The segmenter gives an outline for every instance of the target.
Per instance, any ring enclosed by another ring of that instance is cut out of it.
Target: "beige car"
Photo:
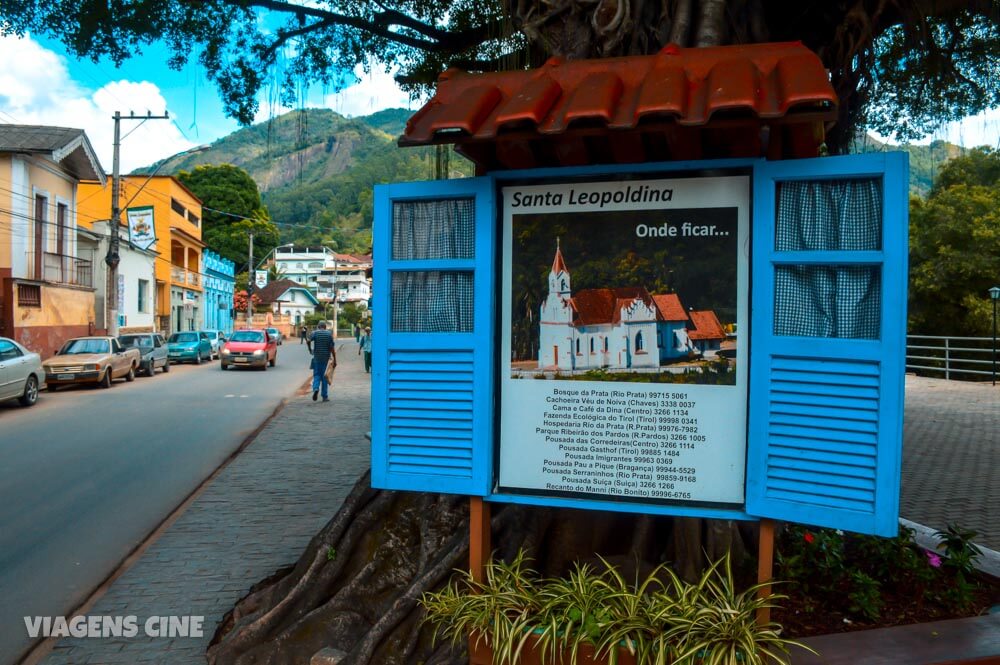
[[[54,391],[60,386],[79,383],[95,383],[104,388],[110,388],[113,379],[122,378],[129,382],[133,381],[141,362],[141,354],[137,348],[124,348],[115,337],[82,337],[68,340],[57,354],[43,362],[46,375],[46,383],[49,391]]]
[[[45,375],[42,366],[39,355],[30,351],[11,339],[0,337],[0,402],[10,399],[18,399],[22,406],[31,406],[37,401],[39,389],[44,382]]]

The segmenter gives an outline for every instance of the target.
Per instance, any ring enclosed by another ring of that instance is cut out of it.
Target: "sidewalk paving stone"
[[[339,361],[328,403],[313,402],[309,393],[294,396],[249,446],[228,465],[178,519],[101,597],[87,615],[137,615],[140,635],[126,639],[61,639],[43,663],[50,665],[97,663],[158,663],[176,665],[204,663],[207,646],[224,614],[259,580],[296,561],[311,538],[333,516],[356,481],[369,465],[369,382],[354,342],[338,342]],[[204,616],[202,638],[152,638],[144,636],[143,623],[150,616]],[[267,380],[267,374],[248,376],[247,380]],[[303,367],[303,381],[310,371]]]

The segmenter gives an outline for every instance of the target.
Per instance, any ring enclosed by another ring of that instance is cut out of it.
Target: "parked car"
[[[43,362],[48,390],[53,393],[60,386],[79,383],[96,383],[103,388],[109,388],[115,378],[125,378],[127,382],[133,381],[141,361],[140,351],[136,348],[124,348],[116,337],[95,336],[75,338],[66,342],[56,355]]]
[[[167,345],[163,337],[156,333],[136,333],[118,336],[120,343],[127,348],[137,348],[141,354],[140,367],[147,376],[153,376],[155,368],[162,368],[162,372],[169,372],[169,361]]]
[[[45,374],[39,354],[31,352],[20,344],[8,338],[0,337],[0,402],[10,399],[18,399],[21,405],[26,407],[34,405],[38,398],[39,391],[44,382]]]
[[[212,346],[212,350],[214,357],[219,358],[221,353],[221,350],[226,340],[226,335],[223,330],[215,329],[206,329],[204,331],[208,336]]]
[[[277,348],[277,340],[265,330],[256,330],[248,329],[233,332],[223,348],[220,363],[221,369],[225,370],[231,365],[253,367],[265,370],[269,364],[273,368],[276,362]]]
[[[284,336],[278,329],[274,328],[267,328],[266,330],[268,334],[276,340],[276,345],[282,345],[283,343]]]
[[[169,360],[173,362],[192,362],[199,365],[205,360],[212,360],[212,354],[211,343],[207,334],[200,331],[190,331],[188,332],[176,332],[171,334],[167,341],[168,353]]]

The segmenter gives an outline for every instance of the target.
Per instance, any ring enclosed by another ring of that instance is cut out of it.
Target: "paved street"
[[[276,367],[265,371],[220,371],[218,360],[201,366],[173,365],[170,373],[138,378],[131,385],[119,380],[110,389],[70,388],[41,395],[38,405],[26,410],[11,402],[0,404],[0,599],[0,663],[10,662],[29,645],[22,617],[63,615],[83,601],[148,534],[273,412],[278,404],[308,378],[308,353],[295,342],[280,347]]]
[[[142,621],[151,616],[205,616],[202,638],[147,638],[142,631],[134,638],[61,639],[44,665],[135,663],[192,664],[205,663],[205,652],[221,618],[257,582],[297,560],[309,541],[335,513],[351,488],[369,465],[369,444],[364,435],[369,428],[369,375],[364,374],[354,341],[341,345],[330,403],[312,402],[307,392],[293,398],[244,451],[225,467],[183,514],[101,597],[88,615],[136,615]]]
[[[1000,552],[1000,413],[1000,387],[984,382],[976,383],[907,376],[901,502],[901,517],[935,529],[943,529],[950,523],[979,532],[978,543]]]

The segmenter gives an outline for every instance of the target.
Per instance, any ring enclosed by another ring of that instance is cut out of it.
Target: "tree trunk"
[[[361,477],[335,517],[311,541],[297,563],[260,582],[223,620],[208,651],[211,665],[288,664],[308,663],[312,655],[328,646],[346,652],[345,665],[447,664],[468,662],[464,649],[455,650],[448,644],[434,641],[430,628],[421,625],[423,614],[417,602],[423,592],[440,588],[456,569],[468,566],[469,501],[468,497],[371,490],[369,473]],[[731,549],[738,554],[745,551],[740,531],[730,522],[664,518],[633,514],[551,509],[502,504],[495,507],[492,522],[494,556],[509,559],[523,547],[534,560],[534,568],[545,576],[565,575],[576,561],[597,563],[598,554],[620,566],[627,577],[645,573],[663,561],[681,562],[680,571],[690,579],[708,561]]]

